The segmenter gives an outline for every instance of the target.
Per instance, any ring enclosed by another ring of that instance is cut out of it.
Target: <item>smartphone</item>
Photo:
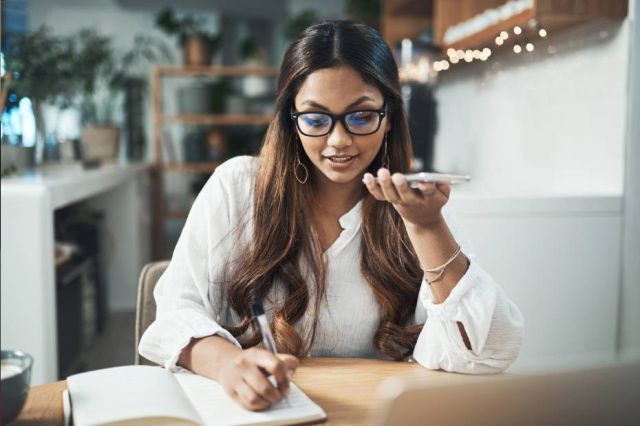
[[[438,173],[421,172],[417,173],[409,174],[404,175],[409,184],[413,188],[418,188],[418,182],[437,182],[453,184],[458,184],[470,181],[471,177],[468,175],[451,174],[443,173]]]

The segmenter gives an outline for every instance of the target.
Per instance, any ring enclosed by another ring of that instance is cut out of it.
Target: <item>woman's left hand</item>
[[[441,210],[448,200],[450,193],[450,185],[446,183],[431,183],[419,182],[417,189],[411,188],[403,175],[399,173],[391,175],[388,169],[382,168],[377,173],[378,184],[371,173],[364,173],[363,182],[368,190],[377,200],[390,202],[402,217],[406,224],[427,228],[442,221]]]

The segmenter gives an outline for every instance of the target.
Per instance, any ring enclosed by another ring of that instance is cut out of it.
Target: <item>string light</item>
[[[486,61],[493,53],[489,47],[483,47],[485,48],[472,50],[469,49],[465,50],[450,48],[446,51],[448,58],[434,63],[433,68],[437,71],[443,71],[449,69],[450,65],[457,64],[463,61],[470,63],[476,60]],[[514,53],[519,54],[525,50],[532,53],[535,49],[534,43],[528,42],[524,44],[515,43],[512,47]],[[538,22],[533,19],[528,22],[528,30],[537,30],[539,37],[543,38],[547,37],[548,33],[546,29],[538,27]],[[505,30],[494,38],[495,45],[502,47],[509,38],[510,33]],[[523,29],[520,25],[515,25],[512,29],[514,35],[519,36],[525,33]],[[553,56],[558,50],[553,46],[549,46],[546,51]]]

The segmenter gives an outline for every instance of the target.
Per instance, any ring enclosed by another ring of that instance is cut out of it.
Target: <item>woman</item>
[[[446,205],[450,189],[446,184],[420,184],[418,189],[410,188],[401,173],[408,173],[411,156],[410,139],[401,99],[397,67],[388,47],[375,30],[355,22],[329,21],[310,27],[287,49],[279,75],[275,113],[258,158],[237,157],[218,167],[195,201],[168,268],[156,287],[157,318],[142,337],[139,349],[143,356],[172,370],[179,366],[219,381],[231,397],[249,409],[264,409],[288,394],[288,384],[302,356],[374,357],[397,360],[414,359],[427,368],[469,373],[499,372],[511,365],[518,353],[522,338],[522,318],[519,310],[475,261]],[[259,348],[260,334],[251,324],[250,301],[261,300],[271,320],[279,356]],[[275,376],[276,387],[267,380],[268,375]]]

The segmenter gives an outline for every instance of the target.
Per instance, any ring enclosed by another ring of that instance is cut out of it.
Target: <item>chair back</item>
[[[145,265],[142,270],[139,279],[137,295],[135,330],[135,354],[134,363],[137,365],[141,364],[146,365],[156,365],[138,354],[138,346],[142,335],[149,325],[154,321],[156,313],[156,305],[153,294],[154,289],[160,277],[168,266],[169,260],[152,262]]]

